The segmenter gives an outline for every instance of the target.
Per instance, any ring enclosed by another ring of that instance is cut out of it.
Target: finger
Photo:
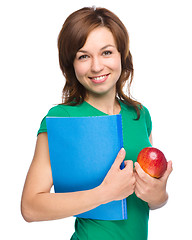
[[[143,186],[143,182],[139,183],[141,182],[136,179],[135,190],[134,190],[137,197],[140,198],[141,198],[144,187]]]
[[[136,180],[136,183],[139,183],[137,184],[141,185],[145,182],[141,179],[143,178],[140,178],[140,177],[136,171],[135,169],[134,175]]]
[[[123,161],[125,157],[125,149],[123,148],[122,147],[118,154],[112,166],[112,168],[118,168],[119,169],[121,164]]]
[[[133,161],[131,160],[126,160],[125,162],[124,160],[125,168],[123,168],[127,171],[128,170],[132,172],[133,172]]]
[[[133,167],[133,161],[131,160],[125,160],[124,163],[125,167],[128,166],[128,168],[131,164]]]
[[[140,198],[142,190],[142,187],[137,183],[136,183],[134,191],[135,191],[136,196]]]
[[[141,180],[144,181],[150,180],[151,177],[143,170],[138,162],[135,162],[135,169],[136,173]]]
[[[166,182],[169,176],[173,170],[172,163],[172,161],[168,161],[167,165],[167,169],[164,174],[161,178],[162,180],[166,180]]]

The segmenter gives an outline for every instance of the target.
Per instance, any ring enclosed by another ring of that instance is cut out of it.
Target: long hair
[[[86,7],[72,13],[65,21],[61,30],[58,37],[58,41],[59,61],[60,67],[66,80],[64,88],[63,87],[62,102],[64,104],[73,105],[77,105],[82,103],[85,99],[86,95],[86,90],[83,85],[80,84],[76,77],[73,65],[76,54],[84,45],[89,34],[93,30],[98,27],[107,27],[112,33],[116,43],[117,48],[121,55],[122,72],[116,84],[116,98],[128,105],[134,108],[137,114],[137,120],[140,116],[140,110],[142,107],[140,103],[132,99],[130,95],[130,87],[133,79],[134,71],[133,67],[132,56],[129,49],[129,38],[127,30],[119,18],[115,14],[108,10],[104,8],[90,8]],[[123,89],[126,83],[128,83],[128,95],[124,93]]]

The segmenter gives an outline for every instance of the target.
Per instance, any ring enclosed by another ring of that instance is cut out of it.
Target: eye
[[[108,56],[112,54],[112,52],[110,51],[104,51],[103,54],[104,56]]]
[[[78,57],[79,60],[83,60],[88,58],[90,56],[86,55],[82,55]]]

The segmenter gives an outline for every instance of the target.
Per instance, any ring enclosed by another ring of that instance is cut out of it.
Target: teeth
[[[93,78],[92,79],[96,80],[100,80],[104,79],[107,75],[102,76]]]

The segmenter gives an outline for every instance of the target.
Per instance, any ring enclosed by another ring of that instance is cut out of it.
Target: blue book
[[[122,124],[121,115],[106,115],[108,116],[88,117],[46,117],[49,149],[53,181],[54,189],[56,193],[71,192],[87,190],[97,187],[101,184],[112,165],[119,151],[123,147]],[[127,219],[127,210],[126,199],[114,201],[99,206],[91,210],[75,216],[77,217],[104,220],[122,220]],[[124,161],[120,167],[124,168]]]

